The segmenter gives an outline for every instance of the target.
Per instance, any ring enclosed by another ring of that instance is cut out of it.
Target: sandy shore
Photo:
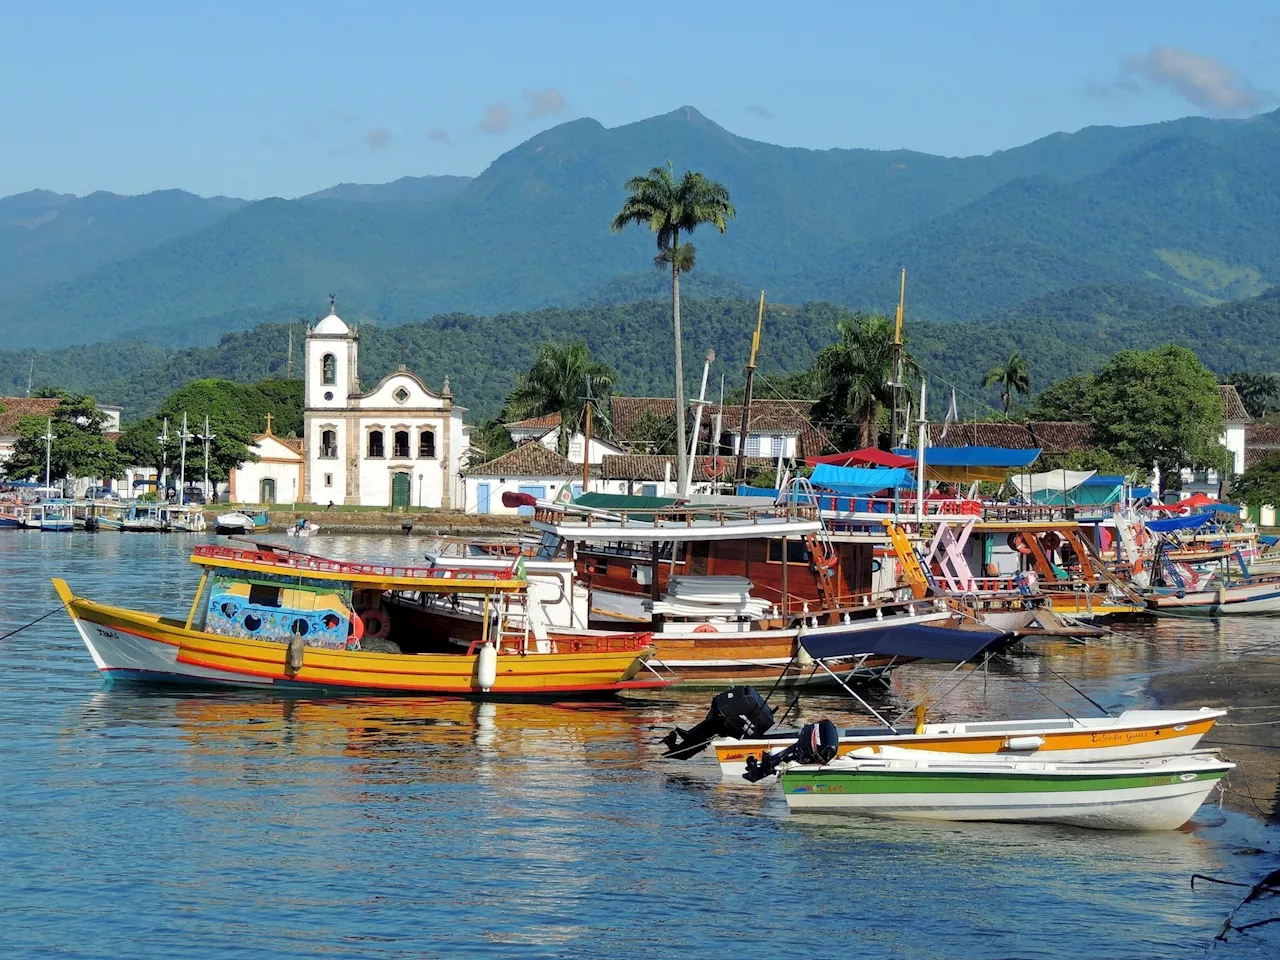
[[[1230,776],[1225,794],[1225,803],[1235,809],[1280,823],[1277,802],[1280,791],[1280,657],[1197,666],[1193,669],[1157,675],[1148,687],[1162,707],[1228,706],[1234,710],[1201,741],[1201,746],[1217,748],[1224,757],[1239,765]]]

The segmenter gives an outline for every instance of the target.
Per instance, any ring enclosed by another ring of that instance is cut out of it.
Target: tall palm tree
[[[1014,351],[1004,364],[991,368],[984,377],[983,386],[987,388],[998,384],[1001,389],[1001,401],[1004,414],[1008,414],[1015,393],[1027,396],[1032,391],[1028,366],[1018,351]]]
[[[1252,417],[1261,418],[1274,411],[1274,402],[1280,394],[1280,378],[1270,374],[1247,372],[1235,372],[1227,375],[1223,383],[1234,385],[1247,411]]]
[[[894,325],[887,317],[854,314],[840,319],[837,324],[838,342],[823,349],[815,359],[812,369],[815,384],[819,392],[818,415],[845,427],[832,431],[834,440],[841,446],[855,442],[862,448],[874,446],[878,438],[878,424],[881,407],[892,403],[893,355]],[[912,358],[903,353],[903,371],[914,368]]]
[[[507,409],[514,418],[524,418],[559,413],[561,420],[558,449],[562,456],[567,454],[570,434],[583,410],[587,393],[594,399],[601,399],[611,391],[618,377],[616,371],[606,365],[593,360],[585,341],[578,339],[566,344],[543,343],[539,345],[533,365],[520,378],[515,388],[507,399]]]
[[[737,216],[726,187],[697,172],[687,170],[677,182],[670,161],[666,166],[655,166],[645,175],[632,178],[624,186],[631,193],[609,226],[613,233],[620,232],[631,224],[644,224],[655,234],[658,250],[653,262],[658,269],[670,268],[672,277],[676,432],[677,436],[677,492],[682,496],[686,494],[687,458],[679,285],[680,273],[693,270],[697,253],[691,243],[680,243],[681,234],[690,234],[701,224],[712,224],[722,235],[726,230],[726,221]]]

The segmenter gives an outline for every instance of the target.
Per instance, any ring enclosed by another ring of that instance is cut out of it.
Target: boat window
[[[258,584],[250,584],[249,603],[255,606],[281,607],[281,591],[280,587]]]
[[[247,631],[251,632],[256,632],[262,627],[262,619],[251,613],[245,616],[244,621],[244,626]]]
[[[384,458],[384,439],[382,431],[376,430],[370,432],[368,436],[367,456],[371,458]]]
[[[788,540],[787,558],[788,564],[807,564],[809,560],[807,545],[801,540]],[[782,554],[782,540],[772,539],[768,541],[768,561],[772,563],[780,563]]]
[[[332,354],[326,354],[322,359],[322,381],[323,385],[336,385],[336,357]]]
[[[435,446],[435,433],[431,430],[422,430],[419,435],[419,450],[418,454],[419,458],[428,459],[434,459],[436,455]]]
[[[294,619],[291,624],[291,634],[298,636],[305,636],[309,630],[309,625],[306,619],[300,617]]]
[[[336,438],[336,431],[331,429],[322,431],[321,438],[321,446],[320,457],[328,459],[333,459],[338,457]]]
[[[397,458],[408,458],[410,441],[408,430],[396,430],[393,436],[393,455]]]

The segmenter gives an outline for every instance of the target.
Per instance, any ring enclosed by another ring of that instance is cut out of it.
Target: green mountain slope
[[[400,201],[419,202],[443,199],[457,195],[471,182],[472,177],[441,175],[417,177],[407,176],[386,184],[366,184],[344,183],[298,198],[302,200],[336,200],[350,202],[391,202]]]
[[[1280,289],[1252,299],[1198,308],[1181,305],[1159,295],[1123,287],[1089,286],[1044,296],[973,321],[948,323],[908,320],[910,347],[929,377],[936,411],[944,410],[954,383],[963,412],[991,413],[996,398],[980,386],[983,373],[1016,349],[1027,359],[1036,391],[1061,378],[1096,369],[1118,350],[1175,342],[1191,347],[1219,374],[1238,369],[1280,372]],[[598,357],[619,369],[621,393],[671,394],[669,302],[656,301],[478,316],[450,314],[391,327],[367,323],[360,327],[363,381],[371,384],[403,362],[436,386],[448,375],[456,396],[474,419],[494,415],[540,341],[582,335]],[[121,342],[40,353],[35,356],[34,382],[87,392],[124,407],[127,420],[156,410],[163,398],[190,380],[213,376],[248,382],[287,374],[288,326],[267,324],[225,335],[213,346],[166,350],[145,343]],[[687,357],[700,359],[709,348],[717,351],[713,380],[724,372],[730,391],[740,385],[757,304],[749,299],[688,300],[683,309]],[[776,304],[767,310],[760,368],[765,375],[803,370],[831,339],[839,307],[815,302],[800,308]],[[0,351],[0,395],[21,394],[25,389],[30,353]],[[301,372],[303,325],[294,324],[294,375]],[[695,390],[702,369],[696,361],[689,364],[690,390]]]
[[[145,251],[179,236],[197,232],[245,205],[245,201],[225,197],[203,198],[178,190],[163,190],[139,196],[123,196],[99,191],[84,198],[38,190],[0,199],[0,282],[8,293],[69,279],[100,265]]]
[[[1099,284],[1149,286],[1186,300],[1239,296],[1280,281],[1274,233],[1280,112],[1241,121],[1190,119],[1136,128],[1090,128],[984,157],[942,158],[907,151],[807,150],[780,147],[736,137],[689,107],[672,113],[610,130],[585,118],[550,129],[503,155],[455,196],[431,201],[317,202],[269,200],[247,206],[208,227],[68,280],[0,302],[0,330],[14,345],[53,345],[139,334],[170,344],[209,342],[226,329],[244,329],[255,318],[305,316],[330,291],[362,315],[390,325],[457,311],[482,313],[582,303],[648,268],[653,243],[639,230],[611,237],[606,225],[622,200],[624,179],[664,159],[704,171],[729,185],[740,214],[726,237],[698,233],[699,269],[782,301],[831,300],[862,308],[891,305],[901,264],[912,270],[909,294],[916,316],[942,321],[975,317],[1052,291]]]

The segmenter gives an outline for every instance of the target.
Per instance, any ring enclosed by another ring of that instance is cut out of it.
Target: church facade
[[[447,376],[439,393],[403,366],[366,391],[361,392],[358,374],[358,336],[332,310],[329,315],[307,331],[305,350],[306,362],[304,432],[306,500],[316,504],[355,505],[402,509],[462,507],[462,487],[458,472],[469,450],[469,432],[461,419],[465,409],[454,405]]]

